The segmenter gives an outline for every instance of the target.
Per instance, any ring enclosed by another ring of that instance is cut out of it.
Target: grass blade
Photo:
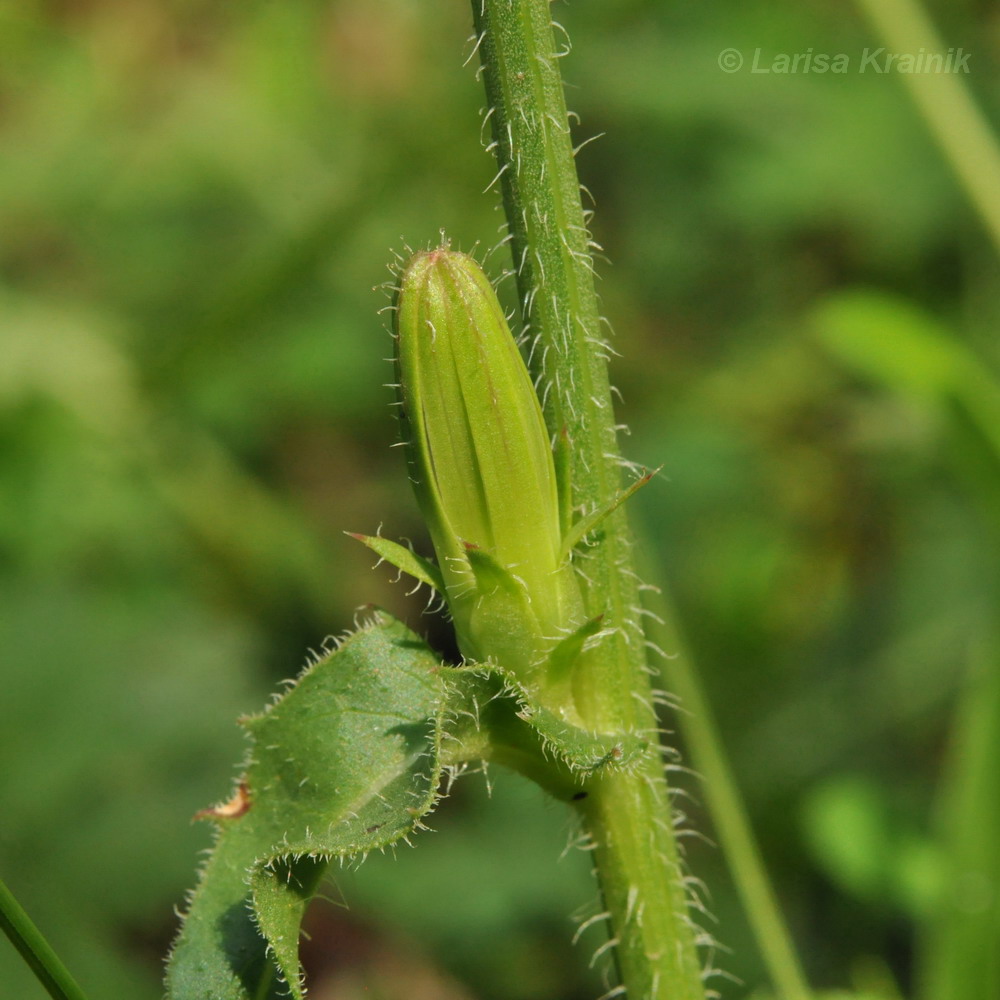
[[[86,1000],[85,995],[43,935],[18,902],[4,882],[0,879],[0,927],[54,1000]]]

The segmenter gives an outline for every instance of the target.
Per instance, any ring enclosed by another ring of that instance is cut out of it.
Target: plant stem
[[[899,74],[920,114],[984,224],[996,250],[1000,253],[1000,147],[987,120],[976,105],[961,72]],[[902,53],[944,53],[948,51],[918,0],[858,0],[858,5],[890,49]]]
[[[948,765],[941,786],[940,841],[946,860],[941,895],[923,923],[918,957],[918,996],[927,1000],[974,1000],[1000,994],[1000,958],[996,948],[1000,927],[1000,797],[997,793],[996,766],[1000,753],[1000,646],[992,635],[981,649],[974,650],[972,668],[957,706]]]
[[[572,503],[584,514],[610,503],[621,485],[621,467],[600,317],[593,278],[592,246],[583,210],[558,60],[569,48],[557,49],[548,0],[472,0],[497,159],[524,320],[534,338],[530,361],[539,386],[548,428],[553,437],[566,431],[571,447]],[[594,780],[579,812],[594,843],[595,864],[611,926],[621,987],[608,995],[628,995],[638,1000],[702,1000],[705,993],[675,831],[674,817],[659,755],[652,753],[637,771]],[[657,724],[646,660],[638,582],[624,509],[619,508],[605,520],[603,533],[580,562],[589,614],[602,615],[612,634],[587,656],[587,673],[574,684],[577,708],[589,726],[599,732],[643,731],[655,736]]]
[[[86,1000],[84,994],[42,934],[23,909],[5,884],[0,879],[0,928],[10,940],[50,995],[55,1000]]]
[[[663,669],[672,690],[686,710],[681,716],[681,727],[694,767],[702,778],[702,785],[722,850],[773,983],[782,1000],[809,1000],[811,995],[790,935],[771,885],[739,791],[732,774],[696,669],[678,628],[671,599],[665,591],[658,594],[650,592],[647,603],[665,624],[651,626],[650,630],[656,642],[674,653]]]

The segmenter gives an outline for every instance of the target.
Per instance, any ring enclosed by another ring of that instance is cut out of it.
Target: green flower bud
[[[402,273],[395,313],[398,379],[403,423],[417,498],[430,530],[463,654],[470,659],[492,659],[529,681],[557,641],[581,622],[582,604],[576,579],[564,552],[556,476],[548,434],[532,382],[490,282],[476,262],[463,254],[443,248],[414,255]]]

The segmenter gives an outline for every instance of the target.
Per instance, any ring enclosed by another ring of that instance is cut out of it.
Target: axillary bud
[[[557,484],[551,446],[535,389],[490,281],[473,258],[445,247],[415,254],[402,271],[395,311],[396,359],[404,437],[418,501],[429,528],[462,652],[468,659],[494,659],[528,681],[556,640],[579,620],[582,604],[575,575],[563,555]]]

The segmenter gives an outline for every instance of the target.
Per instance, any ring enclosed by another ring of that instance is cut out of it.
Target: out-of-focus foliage
[[[479,148],[480,87],[461,65],[471,18],[464,5],[401,0],[220,3],[3,0],[0,20],[0,870],[93,996],[156,997],[162,957],[208,829],[188,823],[195,810],[226,796],[243,747],[235,725],[328,634],[349,628],[354,606],[376,601],[442,640],[443,629],[340,529],[420,536],[389,409],[389,343],[377,316],[389,247],[434,241],[441,226],[463,247],[496,238],[492,161]],[[816,986],[882,996],[911,992],[915,930],[949,875],[931,820],[956,691],[996,624],[1000,494],[998,428],[1000,266],[896,76],[722,73],[721,50],[851,53],[879,43],[847,7],[816,2],[708,5],[619,0],[554,9],[575,43],[563,66],[583,138],[606,131],[578,160],[598,208],[594,229],[614,265],[601,267],[603,303],[614,327],[630,457],[666,470],[632,502],[653,536],[794,931]],[[602,992],[585,965],[599,928],[570,948],[571,915],[593,903],[585,854],[554,861],[570,833],[563,811],[502,775],[489,802],[478,777],[460,783],[415,852],[371,861],[329,890],[352,908],[322,907],[312,919],[315,996],[346,1000],[368,987],[386,996],[571,1000]],[[764,976],[717,851],[691,841],[690,864],[708,883],[727,954],[715,960],[746,984],[720,983],[726,997],[750,996]],[[988,7],[940,3],[934,13],[948,42],[973,52],[967,83],[996,119],[998,24]],[[3,993],[31,1000],[43,996],[7,944],[0,944]],[[696,827],[712,832],[697,803],[686,807]]]

